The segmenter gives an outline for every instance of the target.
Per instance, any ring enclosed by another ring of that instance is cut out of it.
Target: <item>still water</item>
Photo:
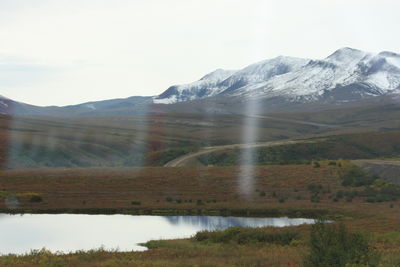
[[[234,226],[251,227],[296,225],[315,222],[311,219],[293,218],[251,218],[208,216],[143,216],[121,215],[97,215],[63,214],[50,215],[46,214],[32,214],[18,215],[0,214],[0,254],[20,254],[29,252],[34,249],[45,248],[53,252],[72,252],[78,250],[88,250],[103,247],[107,249],[116,249],[120,251],[143,250],[147,249],[137,244],[157,239],[169,239],[189,237],[202,230],[209,230],[224,229]]]

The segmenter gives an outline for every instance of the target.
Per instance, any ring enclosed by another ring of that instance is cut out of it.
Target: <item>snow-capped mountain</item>
[[[292,72],[300,69],[307,64],[311,60],[307,59],[296,58],[292,57],[278,56],[278,57],[262,61],[248,66],[243,69],[238,71],[233,74],[228,78],[218,85],[224,89],[223,93],[227,93],[232,92],[240,88],[248,85],[255,84],[268,80],[274,77],[278,77],[283,74]]]
[[[228,70],[218,69],[206,75],[199,80],[195,82],[189,84],[179,85],[175,85],[170,87],[164,92],[158,96],[153,99],[154,103],[165,104],[171,104],[173,103],[191,100],[213,96],[224,91],[217,85],[237,71],[233,70]]]
[[[348,99],[350,91],[355,90],[353,96],[358,98],[381,95],[395,91],[400,88],[400,55],[389,52],[383,52],[375,54],[349,48],[344,48],[338,50],[324,60],[312,60],[305,66],[297,70],[278,77],[274,77],[261,83],[252,84],[235,91],[235,95],[267,98],[276,97],[284,97],[294,100],[316,100],[326,97],[333,97],[335,92],[346,94]],[[346,92],[343,88],[347,88]]]
[[[250,84],[258,83],[269,79],[272,77],[296,70],[307,64],[310,60],[290,57],[279,56],[275,58],[262,61],[248,66],[240,70],[225,70],[219,69],[206,75],[198,81],[189,84],[172,86],[158,96],[154,98],[154,103],[169,104],[191,100],[200,99],[217,95],[223,93],[227,93]]]
[[[256,63],[239,70],[226,70],[218,69],[206,75],[199,80],[188,84],[171,86],[160,95],[152,97],[132,97],[91,102],[63,107],[39,107],[19,102],[0,96],[0,114],[62,116],[123,115],[157,113],[233,113],[242,112],[244,107],[253,102],[263,102],[258,107],[260,113],[283,112],[298,110],[312,110],[335,108],[339,105],[364,105],[372,103],[394,102],[399,103],[400,95],[400,55],[392,52],[371,53],[349,48],[341,48],[326,58],[314,60],[281,56]]]
[[[239,97],[243,99],[258,99],[281,98],[294,102],[306,102],[322,100],[331,100],[346,101],[385,94],[400,91],[400,55],[392,52],[371,53],[349,48],[341,48],[323,60],[313,60],[279,56],[281,57],[265,60],[251,65],[243,69],[231,73],[227,72],[211,82],[205,82],[207,75],[195,83],[179,86],[173,86],[154,99],[154,103],[171,103],[204,98],[217,95],[223,95],[227,97]]]

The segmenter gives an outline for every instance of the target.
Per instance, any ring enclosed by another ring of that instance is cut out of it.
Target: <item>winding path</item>
[[[274,146],[292,144],[299,143],[303,143],[307,141],[304,141],[287,140],[285,141],[277,141],[263,142],[248,144],[238,144],[226,145],[206,147],[202,148],[200,151],[194,152],[189,153],[179,157],[165,164],[164,167],[180,167],[185,166],[185,162],[186,163],[190,160],[199,156],[217,151],[229,149],[235,149],[237,148],[242,149],[256,147],[267,147]]]
[[[166,167],[179,167],[184,166],[190,160],[199,156],[217,151],[229,149],[233,149],[238,148],[240,149],[256,147],[265,147],[281,145],[300,143],[303,143],[307,141],[293,140],[286,140],[284,141],[276,141],[264,142],[245,144],[237,144],[225,145],[217,146],[205,147],[198,151],[189,153],[170,161],[163,166]],[[324,124],[305,121],[296,120],[281,118],[273,117],[262,115],[246,115],[246,117],[254,118],[265,119],[277,120],[290,123],[297,124],[307,125],[317,127],[339,127],[335,125]]]

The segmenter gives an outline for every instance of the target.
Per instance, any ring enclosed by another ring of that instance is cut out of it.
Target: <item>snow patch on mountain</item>
[[[96,110],[96,108],[94,104],[87,104],[83,106],[85,106],[85,107],[92,110]]]
[[[262,61],[250,65],[239,71],[225,70],[219,69],[206,75],[198,81],[188,84],[172,86],[160,95],[153,98],[153,103],[164,104],[170,104],[185,101],[199,99],[217,95],[222,93],[226,94],[248,85],[266,81],[272,77],[284,74],[298,69],[306,65],[311,60],[298,58],[280,56],[275,58]]]
[[[342,48],[323,60],[312,60],[305,66],[297,70],[281,75],[273,77],[265,82],[252,84],[239,89],[232,95],[243,97],[259,97],[268,98],[280,96],[295,100],[302,99],[308,101],[316,100],[327,92],[338,87],[350,86],[352,84],[363,84],[367,87],[376,88],[380,90],[369,90],[368,94],[374,94],[378,95],[390,92],[400,86],[400,70],[398,67],[400,57],[396,54],[387,52],[376,54],[349,48]]]
[[[218,69],[204,76],[199,80],[192,83],[180,85],[175,85],[168,88],[165,92],[160,95],[153,98],[153,102],[157,104],[171,104],[173,103],[191,100],[213,96],[221,92],[222,91],[218,89],[217,84],[233,74],[237,70],[228,70]]]
[[[5,106],[3,107],[8,107],[9,105],[3,101],[0,101],[0,105]]]
[[[157,97],[153,98],[153,103],[158,104],[172,104],[178,102],[176,95],[173,95],[167,98],[162,98],[158,99]]]
[[[266,81],[271,78],[277,76],[297,70],[301,68],[307,64],[311,60],[291,57],[279,56],[278,57],[262,61],[248,66],[243,69],[238,71],[231,76],[220,84],[220,87],[226,88],[224,93],[228,93],[236,90],[237,89],[248,85]]]

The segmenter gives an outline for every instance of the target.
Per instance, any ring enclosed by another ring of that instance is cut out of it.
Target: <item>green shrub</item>
[[[205,203],[200,199],[198,200],[197,200],[196,204],[199,205],[205,205]]]
[[[371,251],[366,240],[361,234],[355,233],[348,233],[342,223],[339,227],[321,222],[317,222],[312,228],[310,236],[310,250],[309,254],[304,261],[304,267],[344,267],[350,264],[363,264],[366,266],[377,266],[378,260],[377,254],[373,251]]]
[[[372,185],[377,178],[378,177],[371,176],[369,175],[360,168],[355,166],[353,166],[342,173],[341,172],[342,185],[345,186],[351,186],[356,187],[361,186]]]
[[[35,195],[37,194],[33,195],[32,195],[29,200],[29,201],[34,203],[38,203],[43,201],[42,197],[39,195]]]
[[[246,244],[259,242],[263,242],[281,245],[289,245],[294,240],[298,240],[299,238],[298,233],[288,230],[273,232],[267,232],[261,228],[250,228],[232,227],[222,231],[203,231],[199,232],[194,236],[194,240],[199,241],[207,241],[215,243],[236,243],[241,245]]]
[[[308,189],[311,193],[316,194],[317,194],[321,192],[323,188],[322,185],[318,184],[319,185],[315,184],[309,184],[308,187]]]
[[[361,191],[357,194],[360,196],[365,197],[367,202],[379,202],[390,201],[394,201],[400,198],[400,186],[395,185],[391,184],[383,184],[383,185],[374,187],[368,186],[362,191]]]
[[[320,199],[318,195],[312,195],[310,201],[312,202],[319,203],[320,201]]]
[[[337,190],[336,197],[338,199],[340,199],[344,197],[344,191],[343,190],[339,190],[338,192]]]
[[[141,202],[139,201],[133,201],[132,200],[131,205],[141,205]]]

